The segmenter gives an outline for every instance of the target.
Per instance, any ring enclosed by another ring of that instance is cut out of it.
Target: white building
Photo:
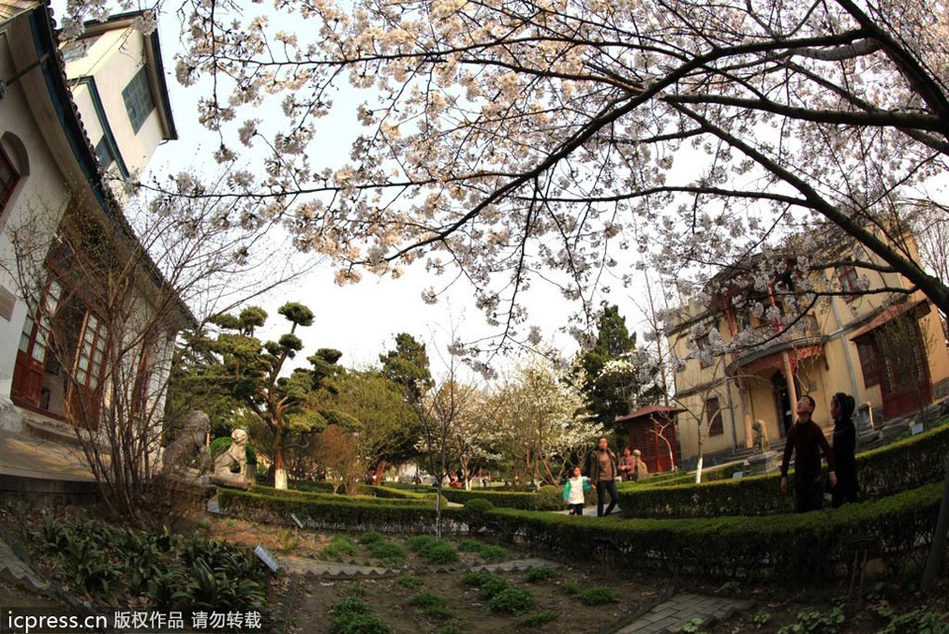
[[[105,281],[82,267],[96,257],[75,248],[76,242],[63,237],[95,238],[111,256],[135,263],[136,319],[143,320],[169,297],[168,285],[149,258],[135,255],[138,243],[104,174],[126,178],[145,167],[159,143],[177,138],[164,77],[157,31],[145,35],[134,27],[141,13],[127,14],[88,26],[83,38],[60,48],[55,27],[45,2],[0,1],[0,283],[0,428],[18,432],[33,421],[60,421],[97,427],[98,408],[87,405],[102,398],[104,383],[119,375],[109,370],[109,359],[119,358],[121,365],[147,364],[150,384],[162,385],[168,369],[176,332],[193,317],[175,295],[175,319],[166,320],[163,333],[116,357],[115,352],[123,343],[112,336],[95,292]],[[142,388],[152,401],[163,397]]]

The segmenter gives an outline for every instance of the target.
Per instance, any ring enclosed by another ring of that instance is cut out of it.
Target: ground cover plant
[[[67,590],[101,605],[140,605],[162,610],[223,610],[264,612],[267,577],[263,567],[248,547],[210,540],[195,534],[186,536],[163,531],[143,531],[115,526],[90,518],[59,518],[47,513],[42,519],[33,538],[44,560],[62,581]]]

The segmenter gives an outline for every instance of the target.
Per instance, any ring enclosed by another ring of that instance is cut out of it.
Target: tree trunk
[[[378,485],[382,484],[383,478],[383,473],[387,465],[386,460],[382,459],[377,463],[375,468],[373,484]]]
[[[274,465],[274,488],[280,490],[288,490],[287,476],[283,452],[284,438],[284,426],[275,423],[274,428],[274,438],[272,446],[272,450]]]

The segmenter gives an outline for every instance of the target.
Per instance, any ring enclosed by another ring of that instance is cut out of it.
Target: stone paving
[[[673,632],[692,622],[699,622],[701,627],[706,627],[715,622],[727,620],[737,613],[750,607],[751,602],[729,598],[688,593],[680,593],[659,604],[627,625],[619,629],[616,634],[661,634],[667,632]]]
[[[85,463],[81,448],[67,446],[63,444],[18,433],[0,430],[0,473],[16,476],[49,479],[76,480],[92,481],[92,475]]]
[[[4,539],[0,538],[0,576],[18,586],[45,595],[49,590],[49,583],[37,574],[33,569],[17,556],[9,545]]]

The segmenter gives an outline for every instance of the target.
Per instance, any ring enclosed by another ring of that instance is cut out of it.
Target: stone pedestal
[[[747,461],[750,473],[755,474],[761,474],[776,470],[779,466],[780,460],[778,452],[774,451],[765,451],[765,452],[754,454],[748,457]]]

